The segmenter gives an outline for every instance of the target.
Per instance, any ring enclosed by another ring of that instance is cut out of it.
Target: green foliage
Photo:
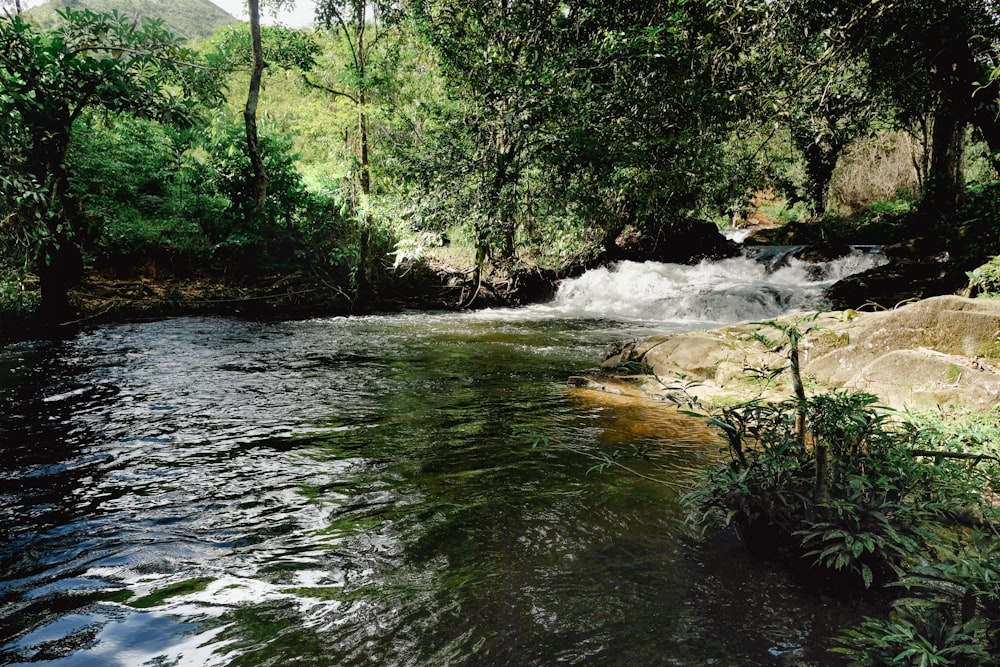
[[[221,118],[212,127],[206,148],[209,154],[209,164],[215,189],[230,202],[224,214],[214,221],[206,221],[205,232],[227,264],[234,264],[247,271],[283,255],[284,247],[291,243],[308,194],[296,169],[289,138],[265,133],[259,141],[269,182],[269,191],[264,213],[257,212],[254,195],[253,174],[242,124]]]
[[[891,455],[892,449],[898,442],[898,437],[890,427],[888,414],[875,409],[877,398],[871,394],[842,391],[836,391],[817,395],[809,399],[806,411],[806,419],[814,441],[826,445],[835,464],[831,472],[835,479],[844,474],[863,471],[868,461],[882,459]]]
[[[310,32],[278,26],[261,26],[261,37],[262,55],[269,68],[278,69],[308,71],[314,67],[322,49]],[[212,40],[226,57],[229,67],[235,70],[249,68],[252,62],[251,38],[249,26],[245,24],[238,24],[224,27],[215,34]]]
[[[197,121],[206,104],[219,101],[219,82],[212,71],[200,65],[196,54],[179,46],[178,39],[165,30],[162,21],[148,20],[140,28],[124,15],[66,9],[61,15],[66,22],[53,32],[39,33],[17,17],[0,16],[0,118],[0,145],[5,158],[0,165],[0,173],[15,237],[25,238],[24,247],[41,280],[42,304],[48,318],[61,317],[68,308],[66,292],[82,270],[81,249],[94,241],[93,225],[71,187],[72,165],[67,161],[74,125],[89,110],[138,115],[188,128]]]
[[[816,0],[775,3],[805,28],[805,34],[816,34],[833,43],[825,52],[841,63],[862,62],[864,86],[868,95],[890,112],[898,128],[921,128],[927,150],[923,183],[923,210],[932,217],[950,215],[963,190],[962,157],[966,129],[975,126],[995,154],[1000,148],[1000,127],[995,110],[1000,90],[1000,82],[990,77],[995,49],[1000,36],[1000,20],[991,3],[978,0],[909,0],[875,4],[864,0]]]
[[[971,270],[985,263],[992,257],[1000,254],[1000,227],[995,223],[1000,217],[1000,180],[970,187],[960,208],[954,213],[953,226],[950,231],[951,242],[961,266]]]
[[[208,153],[207,168],[211,183],[226,204],[215,219],[202,221],[202,228],[212,246],[213,261],[218,268],[244,275],[256,275],[277,270],[287,272],[304,270],[322,275],[338,286],[356,292],[359,272],[365,268],[360,253],[364,230],[361,221],[348,215],[337,192],[309,192],[297,168],[290,137],[273,132],[262,133],[260,144],[269,178],[268,196],[263,214],[258,213],[252,199],[252,171],[241,124],[220,117],[209,131],[206,149]],[[369,241],[376,257],[387,257],[396,240],[385,231],[369,231]],[[382,263],[372,262],[372,280],[383,280],[385,271]]]
[[[627,450],[617,449],[611,452],[599,452],[595,457],[599,462],[588,468],[587,473],[598,472],[603,472],[615,466],[622,466],[621,461],[629,461],[640,460],[650,461],[647,449],[636,445],[631,445]]]
[[[37,309],[39,300],[37,290],[29,289],[25,277],[20,271],[7,269],[5,266],[0,277],[0,330],[13,330]]]
[[[148,19],[164,21],[164,27],[170,32],[188,40],[208,37],[220,28],[238,22],[235,18],[208,0],[51,0],[27,10],[25,17],[28,22],[42,30],[56,29],[64,22],[58,11],[70,7],[76,10],[85,9],[98,14],[118,12],[140,25]]]
[[[1000,468],[996,454],[1000,431],[995,413],[957,417],[915,416],[901,422],[877,406],[872,395],[840,391],[773,404],[757,400],[713,411],[707,422],[720,430],[730,452],[730,464],[710,472],[707,483],[685,495],[693,507],[691,518],[697,525],[734,525],[749,547],[779,558],[809,579],[845,590],[868,590],[888,584],[890,590],[905,590],[893,603],[893,613],[888,619],[869,619],[843,633],[838,650],[860,665],[977,665],[1000,649],[1000,577],[995,560],[1000,547],[1000,513],[987,494],[1000,484]],[[784,341],[761,340],[773,348],[785,343],[794,351],[803,334],[794,325],[770,324],[783,334]]]
[[[919,529],[923,507],[908,501],[909,485],[918,480],[915,468],[902,446],[904,440],[890,428],[883,415],[873,408],[870,395],[843,393],[822,395],[807,399],[806,414],[814,418],[823,414],[823,422],[810,422],[807,444],[795,433],[796,402],[770,404],[757,401],[718,410],[708,422],[722,430],[732,456],[731,464],[712,473],[707,484],[686,497],[696,508],[693,518],[698,525],[720,520],[723,525],[736,524],[751,548],[765,549],[822,580],[832,579],[843,585],[867,588],[892,579],[896,568],[924,542]],[[829,442],[832,473],[824,498],[815,494],[816,459],[815,441],[821,438]]]
[[[98,267],[109,266],[123,271],[149,260],[168,265],[178,273],[202,264],[208,256],[208,241],[201,229],[222,216],[227,202],[213,190],[208,166],[192,157],[200,133],[187,129],[178,129],[131,116],[86,116],[78,122],[69,151],[75,170],[71,184],[73,192],[101,228],[92,250]]]
[[[842,633],[835,651],[848,655],[856,666],[899,665],[947,665],[957,667],[974,667],[991,663],[1000,651],[1000,542],[995,531],[978,529],[944,547],[938,562],[927,562],[913,568],[892,586],[901,593],[892,605],[892,614],[887,618],[869,618]]]
[[[986,263],[967,273],[970,291],[977,296],[987,296],[993,298],[1000,297],[1000,257],[993,257]]]
[[[657,237],[660,224],[700,208],[724,184],[735,180],[736,161],[725,160],[723,148],[738,110],[732,93],[722,82],[735,70],[740,49],[729,42],[738,21],[723,9],[709,15],[683,2],[609,8],[603,3],[581,2],[568,7],[540,2],[519,3],[508,11],[498,5],[474,5],[446,0],[424,4],[416,18],[418,28],[434,46],[449,82],[449,94],[462,101],[455,124],[427,157],[449,177],[438,182],[450,193],[437,199],[442,205],[455,208],[454,219],[468,220],[481,255],[509,261],[523,241],[547,235],[558,220],[571,221],[579,238],[587,227],[607,228],[614,237],[627,224],[635,223]]]
[[[691,519],[697,524],[736,525],[748,546],[775,555],[819,580],[866,589],[892,581],[941,543],[941,537],[962,521],[984,522],[994,514],[982,493],[996,480],[996,468],[971,466],[947,458],[922,463],[912,455],[915,445],[929,445],[940,441],[916,426],[902,427],[874,406],[871,396],[844,392],[809,397],[806,406],[809,427],[807,445],[796,436],[794,425],[797,403],[770,404],[757,401],[717,410],[708,421],[720,429],[729,446],[731,464],[710,473],[708,483],[686,495],[695,508]],[[819,498],[814,492],[816,446],[821,441],[828,443],[831,469],[826,497]]]

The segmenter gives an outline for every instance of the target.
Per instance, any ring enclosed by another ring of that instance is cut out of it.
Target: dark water
[[[851,611],[848,605],[811,597],[725,541],[703,545],[688,534],[678,496],[718,454],[719,442],[698,423],[653,407],[620,406],[567,390],[566,376],[595,365],[605,343],[625,336],[610,323],[566,320],[516,322],[478,317],[404,316],[263,324],[219,319],[182,319],[101,328],[60,343],[26,343],[0,348],[0,664],[105,665],[836,665],[823,647]],[[587,474],[592,455],[634,445],[649,447],[652,461],[629,464],[660,483],[617,469]]]

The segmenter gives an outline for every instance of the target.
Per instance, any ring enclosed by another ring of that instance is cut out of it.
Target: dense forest
[[[893,245],[917,267],[928,257],[935,268],[896,275],[900,298],[950,292],[972,280],[975,291],[1000,293],[1000,10],[988,0],[665,0],[640,2],[470,0],[317,1],[314,29],[261,25],[257,0],[251,0],[249,26],[211,12],[197,20],[198,4],[68,5],[23,11],[19,0],[0,0],[0,338],[99,316],[141,313],[121,306],[155,294],[182,313],[201,307],[245,313],[363,312],[405,303],[460,308],[543,297],[558,278],[600,263],[625,258],[693,262],[734,252],[718,228],[768,222],[759,239],[831,247],[850,242]],[[988,664],[999,651],[995,499],[988,496],[996,481],[975,467],[995,456],[962,449],[994,438],[997,423],[960,432],[892,426],[867,395],[832,393],[807,398],[797,368],[801,328],[772,323],[775,349],[787,350],[798,390],[789,403],[722,406],[708,419],[727,439],[733,461],[690,497],[703,519],[764,516],[811,559],[863,594],[881,584],[906,586],[913,604],[849,630],[840,649],[858,664]],[[878,300],[863,283],[845,298],[859,304]],[[150,7],[185,21],[168,25]]]
[[[639,239],[651,258],[687,262],[719,251],[699,230],[740,221],[763,204],[773,220],[804,223],[813,238],[847,238],[860,227],[887,230],[879,243],[919,237],[961,261],[960,270],[969,271],[996,251],[999,235],[992,221],[996,152],[1000,145],[996,44],[1000,27],[990,2],[669,2],[615,4],[584,2],[319,2],[315,30],[263,26],[257,50],[247,25],[227,25],[209,37],[184,41],[141,11],[102,12],[71,7],[33,17],[10,2],[0,25],[0,73],[3,278],[0,300],[6,318],[34,313],[47,322],[71,319],[75,304],[68,295],[84,275],[134,276],[143,271],[181,277],[221,275],[232,281],[294,275],[298,287],[319,288],[346,308],[361,308],[406,290],[399,277],[415,278],[430,256],[450,256],[471,270],[456,302],[473,303],[485,278],[509,289],[525,276],[604,258],[626,238]],[[255,50],[265,66],[253,85]]]

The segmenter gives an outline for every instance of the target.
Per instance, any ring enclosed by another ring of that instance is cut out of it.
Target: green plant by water
[[[790,568],[808,585],[860,594],[888,595],[892,600],[887,617],[867,619],[844,632],[836,649],[858,665],[981,665],[1000,652],[1000,574],[995,556],[1000,548],[1000,516],[991,497],[1000,476],[996,455],[998,414],[980,415],[957,420],[951,415],[906,416],[878,406],[874,395],[849,391],[833,391],[806,397],[795,359],[804,333],[796,324],[761,323],[765,328],[782,333],[778,340],[757,337],[772,348],[788,350],[796,397],[776,403],[757,399],[709,411],[707,421],[721,432],[730,456],[725,465],[710,471],[704,484],[686,494],[691,522],[702,529],[734,527],[747,547]]]

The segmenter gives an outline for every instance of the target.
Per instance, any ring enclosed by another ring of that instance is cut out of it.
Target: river
[[[720,441],[700,423],[655,405],[615,404],[566,387],[567,376],[595,367],[606,343],[637,335],[771,316],[816,304],[822,285],[879,260],[869,252],[818,268],[763,256],[688,266],[627,263],[565,282],[554,302],[522,309],[453,314],[421,313],[279,322],[184,318],[96,327],[61,341],[31,341],[0,347],[0,664],[73,666],[356,665],[830,665],[829,640],[858,610],[850,603],[802,592],[781,573],[750,559],[728,538],[702,542],[686,525],[679,497],[720,455]],[[648,456],[625,461],[632,469],[591,470],[595,456],[636,447]]]

